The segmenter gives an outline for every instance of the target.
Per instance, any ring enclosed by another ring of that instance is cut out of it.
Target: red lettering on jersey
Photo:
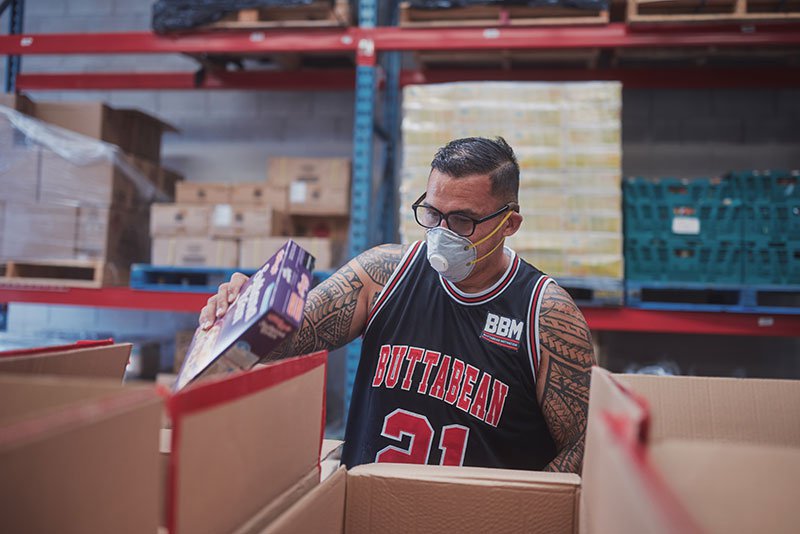
[[[453,363],[452,370],[450,378],[449,387],[444,399],[446,402],[452,405],[456,402],[464,373],[465,363],[459,359],[454,358]]]
[[[478,368],[468,364],[466,368],[464,381],[461,388],[461,392],[458,398],[457,407],[465,412],[469,411],[471,400],[470,396],[472,393],[474,388],[474,384],[480,372]]]
[[[383,381],[386,373],[386,368],[391,355],[391,345],[381,345],[379,357],[372,384],[373,387],[379,387]]]
[[[428,389],[428,384],[430,377],[432,366],[438,365],[440,357],[440,353],[434,351],[426,350],[424,357],[425,367],[424,373],[418,388],[418,393],[425,395]]]
[[[489,391],[489,387],[492,381],[492,376],[488,373],[484,372],[484,373],[481,379],[469,413],[480,420],[484,420],[486,413],[486,407]]]
[[[401,386],[402,390],[410,390],[416,365],[423,357],[425,351],[423,349],[415,347],[410,347],[408,353],[407,358],[409,362],[406,370],[405,377]]]
[[[385,381],[386,388],[394,388],[397,384],[404,359],[408,350],[408,346],[392,346],[392,359]]]
[[[492,426],[497,427],[501,418],[506,398],[509,390],[508,386],[499,380],[495,379],[493,385],[492,397],[486,417],[485,422]]]
[[[444,355],[433,385],[430,391],[430,396],[441,400],[443,398],[445,390],[445,386],[450,364],[451,357],[448,355]]]

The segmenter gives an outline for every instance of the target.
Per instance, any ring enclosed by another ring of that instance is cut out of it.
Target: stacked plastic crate
[[[626,277],[629,281],[690,282],[717,284],[741,284],[743,280],[743,201],[735,180],[727,178],[701,178],[692,180],[672,178],[655,179],[629,178],[624,183],[625,239]]]
[[[467,136],[504,137],[514,149],[521,167],[520,208],[525,221],[521,230],[507,242],[524,258],[562,282],[568,277],[583,277],[602,282],[618,280],[621,288],[622,269],[621,150],[620,135],[621,89],[617,82],[564,83],[481,82],[412,86],[405,87],[403,98],[403,154],[400,217],[400,230],[404,243],[423,238],[424,230],[415,223],[410,205],[425,190],[431,161],[437,149],[453,139]]]
[[[744,247],[744,280],[747,284],[758,285],[800,285],[800,171],[755,171],[735,173],[731,176],[741,190],[745,200],[744,209],[744,229],[743,233]]]

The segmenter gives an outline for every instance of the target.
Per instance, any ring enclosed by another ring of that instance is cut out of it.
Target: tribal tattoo
[[[540,348],[545,366],[540,372],[543,382],[541,400],[542,410],[559,453],[545,469],[549,471],[581,473],[588,409],[591,366],[595,364],[595,360],[590,331],[581,313],[567,292],[555,284],[550,284],[544,296],[540,313]]]
[[[304,320],[302,326],[292,339],[264,359],[270,361],[325,349],[330,350],[341,347],[356,337],[364,326],[368,312],[374,304],[381,290],[401,259],[407,247],[399,245],[384,245],[364,252],[310,291],[304,310]],[[373,294],[362,295],[365,290]]]

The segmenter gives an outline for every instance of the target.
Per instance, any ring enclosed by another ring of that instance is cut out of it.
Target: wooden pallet
[[[794,21],[800,20],[800,3],[796,0],[627,0],[627,22],[631,24],[654,23],[676,23],[743,22]]]
[[[244,9],[230,15],[218,22],[205,26],[206,29],[232,30],[230,29],[249,30],[285,28],[321,28],[342,27],[351,26],[351,16],[349,0],[336,0],[332,3],[328,0],[314,0],[311,4],[305,5],[270,7],[250,9]]]
[[[407,2],[401,2],[400,7],[400,26],[421,28],[507,26],[589,25],[603,25],[609,22],[608,10],[589,10],[566,7],[508,6],[473,6],[444,9],[426,9],[414,8]]]
[[[0,264],[0,285],[5,286],[96,288],[112,285],[122,285],[127,284],[129,274],[127,270],[116,268],[113,264],[100,261],[62,260],[31,260],[29,261],[10,261]]]

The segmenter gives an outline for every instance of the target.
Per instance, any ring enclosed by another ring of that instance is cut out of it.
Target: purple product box
[[[248,369],[275,349],[301,326],[306,298],[311,287],[314,258],[294,241],[290,240],[243,285],[238,296],[223,317],[217,319],[208,330],[197,329],[189,346],[186,357],[176,380],[174,389],[179,390],[198,377],[224,356],[228,370]]]

